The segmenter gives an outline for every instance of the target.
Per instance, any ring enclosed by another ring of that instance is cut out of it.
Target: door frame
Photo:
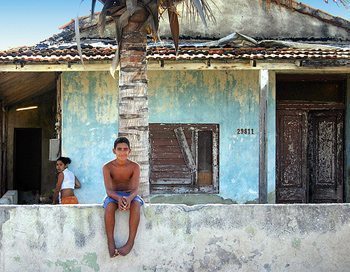
[[[342,188],[341,192],[342,196],[342,202],[346,202],[345,191],[346,175],[345,171],[346,159],[346,128],[345,130],[346,122],[346,107],[344,103],[333,102],[325,103],[321,103],[317,102],[313,103],[302,102],[286,101],[281,100],[276,103],[276,122],[278,121],[277,116],[277,110],[301,110],[307,113],[311,111],[320,111],[343,110],[343,126],[342,133],[341,137],[343,138],[343,158],[342,185],[341,183]],[[277,123],[276,125],[276,170],[275,168],[276,174],[275,179],[276,197],[276,203],[277,201],[277,190],[279,183],[279,170],[277,166],[277,162],[279,159],[280,153],[279,155],[277,136],[280,133],[277,129]],[[310,180],[307,179],[306,182],[309,184],[306,184],[306,203],[309,203],[310,199],[309,198],[309,192]],[[307,124],[310,121],[306,120]],[[305,151],[308,153],[308,150]],[[305,167],[308,169],[308,166]]]

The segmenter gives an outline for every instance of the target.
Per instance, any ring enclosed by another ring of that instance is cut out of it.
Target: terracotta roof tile
[[[307,49],[293,48],[266,48],[262,47],[246,48],[218,47],[205,47],[185,46],[181,47],[177,55],[173,47],[149,47],[147,51],[147,58],[150,60],[205,60],[209,59],[224,60],[269,60],[292,59],[310,59],[315,60],[338,59],[350,60],[350,48],[311,48]],[[76,45],[72,45],[57,46],[44,48],[39,46],[33,47],[25,47],[4,51],[0,51],[0,63],[12,63],[16,62],[39,63],[79,62],[80,60]],[[85,45],[82,50],[83,54],[84,61],[93,61],[112,60],[116,50],[116,46],[112,44],[104,44],[103,46]]]

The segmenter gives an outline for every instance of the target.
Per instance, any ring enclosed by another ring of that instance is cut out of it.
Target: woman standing
[[[56,163],[57,177],[57,181],[53,197],[53,204],[78,204],[78,200],[74,193],[74,189],[77,189],[81,187],[79,180],[75,176],[68,168],[68,164],[71,164],[71,159],[67,157],[61,157],[57,159]]]

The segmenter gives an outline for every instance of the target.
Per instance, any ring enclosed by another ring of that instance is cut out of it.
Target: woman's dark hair
[[[62,163],[66,165],[71,163],[71,159],[68,157],[60,157],[55,161],[58,162],[56,161],[61,161]]]
[[[119,137],[115,140],[114,145],[114,150],[117,146],[117,144],[122,143],[124,143],[128,145],[128,146],[130,150],[130,144],[129,140],[125,137]]]

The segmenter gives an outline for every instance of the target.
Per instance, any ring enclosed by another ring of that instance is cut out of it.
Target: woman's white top
[[[75,187],[75,175],[67,168],[62,172],[64,176],[63,181],[61,186],[61,190],[64,189],[74,189]]]

